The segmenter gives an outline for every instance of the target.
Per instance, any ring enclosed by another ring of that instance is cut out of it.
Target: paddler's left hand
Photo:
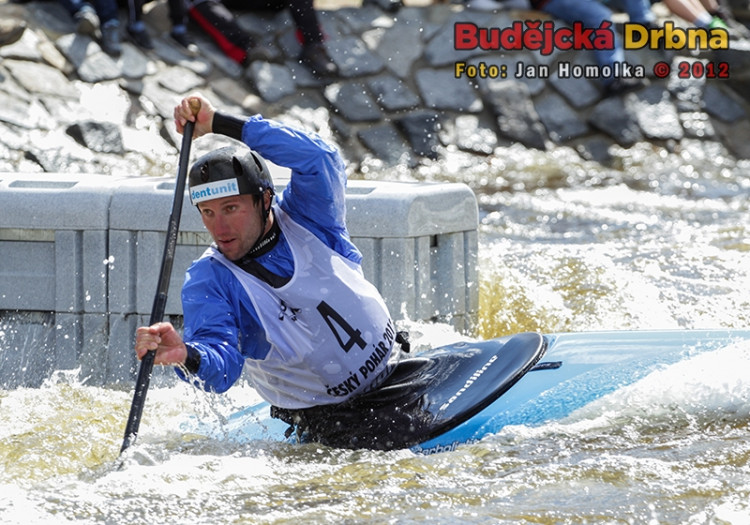
[[[172,324],[168,322],[162,322],[149,326],[144,326],[137,328],[136,333],[135,351],[139,360],[145,356],[148,351],[156,350],[154,364],[163,365],[183,365],[187,357],[187,350],[181,337]]]

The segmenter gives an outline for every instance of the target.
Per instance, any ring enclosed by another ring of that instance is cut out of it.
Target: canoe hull
[[[414,453],[429,454],[454,450],[459,444],[474,442],[509,425],[537,425],[566,417],[576,410],[619,389],[637,382],[652,372],[697,355],[743,341],[750,341],[750,330],[663,330],[659,331],[614,331],[542,334],[543,350],[538,358],[506,387],[491,389],[481,384],[481,391],[492,391],[493,400],[480,403],[475,411],[467,411],[468,419],[436,436],[410,448]],[[210,425],[201,424],[199,429],[192,425],[190,431],[240,442],[256,440],[283,440],[288,424],[271,417],[268,403],[260,403],[232,414],[218,431]],[[478,343],[460,343],[428,351],[439,354],[446,349],[459,352],[480,347],[486,352],[496,346],[498,358],[502,359],[502,348],[513,338],[509,336]],[[454,392],[464,379],[436,383],[434,388],[447,388]],[[518,334],[525,337],[524,341],[532,341],[528,334]],[[440,392],[440,396],[451,398],[450,393]],[[485,354],[480,362],[487,363]]]
[[[412,448],[415,452],[427,454],[454,449],[458,444],[476,441],[509,425],[536,425],[566,417],[576,410],[621,388],[632,384],[661,368],[705,352],[716,350],[741,341],[750,340],[750,330],[665,330],[661,331],[614,331],[552,334],[544,335],[547,349],[540,362],[540,366],[524,375],[511,389],[474,417],[440,436]]]

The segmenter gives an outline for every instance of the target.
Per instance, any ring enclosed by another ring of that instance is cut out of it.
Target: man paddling
[[[174,365],[179,377],[209,391],[224,392],[238,380],[244,365],[257,392],[273,406],[273,415],[294,424],[302,431],[312,431],[316,440],[333,445],[356,446],[363,444],[361,431],[346,438],[344,426],[361,424],[363,412],[351,400],[365,399],[391,374],[400,353],[393,348],[397,336],[384,301],[373,285],[364,279],[360,265],[362,256],[351,241],[345,222],[345,169],[338,151],[316,136],[258,116],[240,118],[221,113],[203,96],[195,95],[184,98],[173,110],[177,131],[183,133],[187,120],[195,121],[194,138],[215,132],[245,143],[220,148],[197,159],[188,175],[189,194],[214,242],[187,271],[182,296],[184,319],[184,337],[168,322],[137,328],[135,351],[140,360],[149,350],[155,350],[155,364]],[[291,180],[281,195],[277,196],[264,158],[291,169]],[[201,104],[196,115],[191,108],[191,102]]]

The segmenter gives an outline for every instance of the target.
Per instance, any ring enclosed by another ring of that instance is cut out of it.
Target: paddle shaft
[[[183,133],[175,190],[167,231],[165,246],[161,264],[157,290],[153,303],[149,326],[162,321],[164,316],[168,294],[169,283],[174,260],[185,188],[190,150],[195,123],[189,120],[185,125]],[[120,455],[135,442],[140,424],[146,396],[152,373],[156,351],[151,350],[142,358],[136,382],[135,391],[126,427],[122,446],[120,450]],[[198,111],[192,105],[194,113]]]

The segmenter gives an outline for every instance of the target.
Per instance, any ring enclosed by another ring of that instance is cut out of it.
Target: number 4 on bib
[[[355,344],[362,349],[366,349],[366,343],[362,337],[361,331],[352,327],[344,318],[325,301],[322,301],[318,304],[317,309],[333,333],[344,352],[348,353]]]

